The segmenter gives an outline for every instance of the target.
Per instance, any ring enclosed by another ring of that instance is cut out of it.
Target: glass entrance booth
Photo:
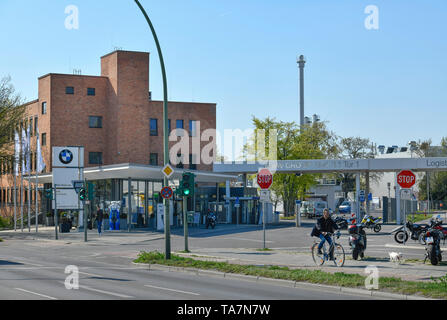
[[[141,228],[157,229],[157,204],[163,202],[161,195],[162,181],[136,180],[119,179],[89,180],[93,185],[95,191],[93,199],[87,207],[90,218],[95,224],[97,204],[104,210],[104,221],[103,226],[105,230],[111,230],[112,226],[118,226],[122,230],[128,230],[128,222],[130,221],[132,229]],[[192,211],[199,215],[199,226],[205,224],[205,218],[209,210],[215,211],[220,224],[255,224],[259,220],[260,212],[260,204],[256,188],[230,188],[228,201],[226,187],[204,186],[196,188],[194,197],[188,198],[187,211]],[[173,227],[182,227],[182,217],[183,203],[180,197],[174,196],[171,202],[173,217],[171,223]],[[239,206],[237,208],[235,197],[240,197]],[[129,197],[131,202],[131,210],[129,219]],[[117,225],[118,214],[120,221]],[[113,224],[109,222],[113,219]]]

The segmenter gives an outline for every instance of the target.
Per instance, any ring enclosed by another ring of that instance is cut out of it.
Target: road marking
[[[80,272],[80,271],[77,273],[82,274],[83,274],[95,277],[102,277],[104,276],[93,274],[88,273],[84,272]]]
[[[170,291],[182,293],[193,295],[199,296],[201,294],[190,292],[179,290],[166,288],[160,287],[149,285],[145,285],[145,287],[155,288],[158,289]]]
[[[122,298],[135,298],[135,297],[122,294],[112,292],[108,291],[105,291],[82,285],[82,287],[80,284],[79,288],[82,289],[83,289],[96,292],[105,294]],[[62,281],[61,283],[65,285],[64,281],[63,283]]]
[[[114,296],[122,298],[135,298],[132,296],[130,296],[122,294],[114,293],[109,291],[105,291],[89,287],[85,286],[80,286],[81,289],[84,289],[92,291],[97,292]]]
[[[423,245],[417,247],[415,246],[398,245],[390,244],[385,244],[385,247],[395,248],[408,249],[416,249],[425,250],[425,246],[421,246]],[[441,248],[441,250],[447,250],[447,248]]]
[[[250,241],[259,242],[263,242],[263,240],[248,239],[246,238],[221,238],[224,240],[241,240]],[[275,241],[267,241],[267,240],[264,242],[268,243],[272,243]]]
[[[46,298],[53,300],[57,300],[57,298],[52,297],[45,295],[34,292],[19,288],[14,288],[17,290],[32,294]]]

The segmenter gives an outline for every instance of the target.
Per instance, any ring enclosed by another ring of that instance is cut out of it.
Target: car
[[[351,203],[349,201],[345,201],[341,203],[339,207],[339,213],[351,213]]]
[[[324,209],[328,208],[327,207],[327,202],[325,201],[315,201],[313,204],[313,216],[316,217],[321,217],[323,214]]]

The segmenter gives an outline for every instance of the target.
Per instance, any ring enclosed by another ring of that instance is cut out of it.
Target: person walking
[[[98,231],[99,236],[101,236],[102,232],[101,227],[102,229],[102,223],[104,215],[103,211],[99,205],[97,205],[97,211],[96,216]]]

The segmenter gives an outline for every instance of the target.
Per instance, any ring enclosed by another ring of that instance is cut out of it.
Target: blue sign
[[[372,201],[373,200],[372,197],[372,193],[369,193],[368,196],[368,201]]]
[[[65,149],[61,151],[59,155],[59,159],[63,164],[67,164],[71,163],[73,159],[73,155],[71,151],[67,149]]]
[[[360,195],[359,200],[360,202],[364,202],[365,201],[365,197],[362,195]]]
[[[295,201],[296,205],[301,205],[301,200],[297,200]]]
[[[239,197],[237,197],[235,203],[235,204],[239,204]]]

